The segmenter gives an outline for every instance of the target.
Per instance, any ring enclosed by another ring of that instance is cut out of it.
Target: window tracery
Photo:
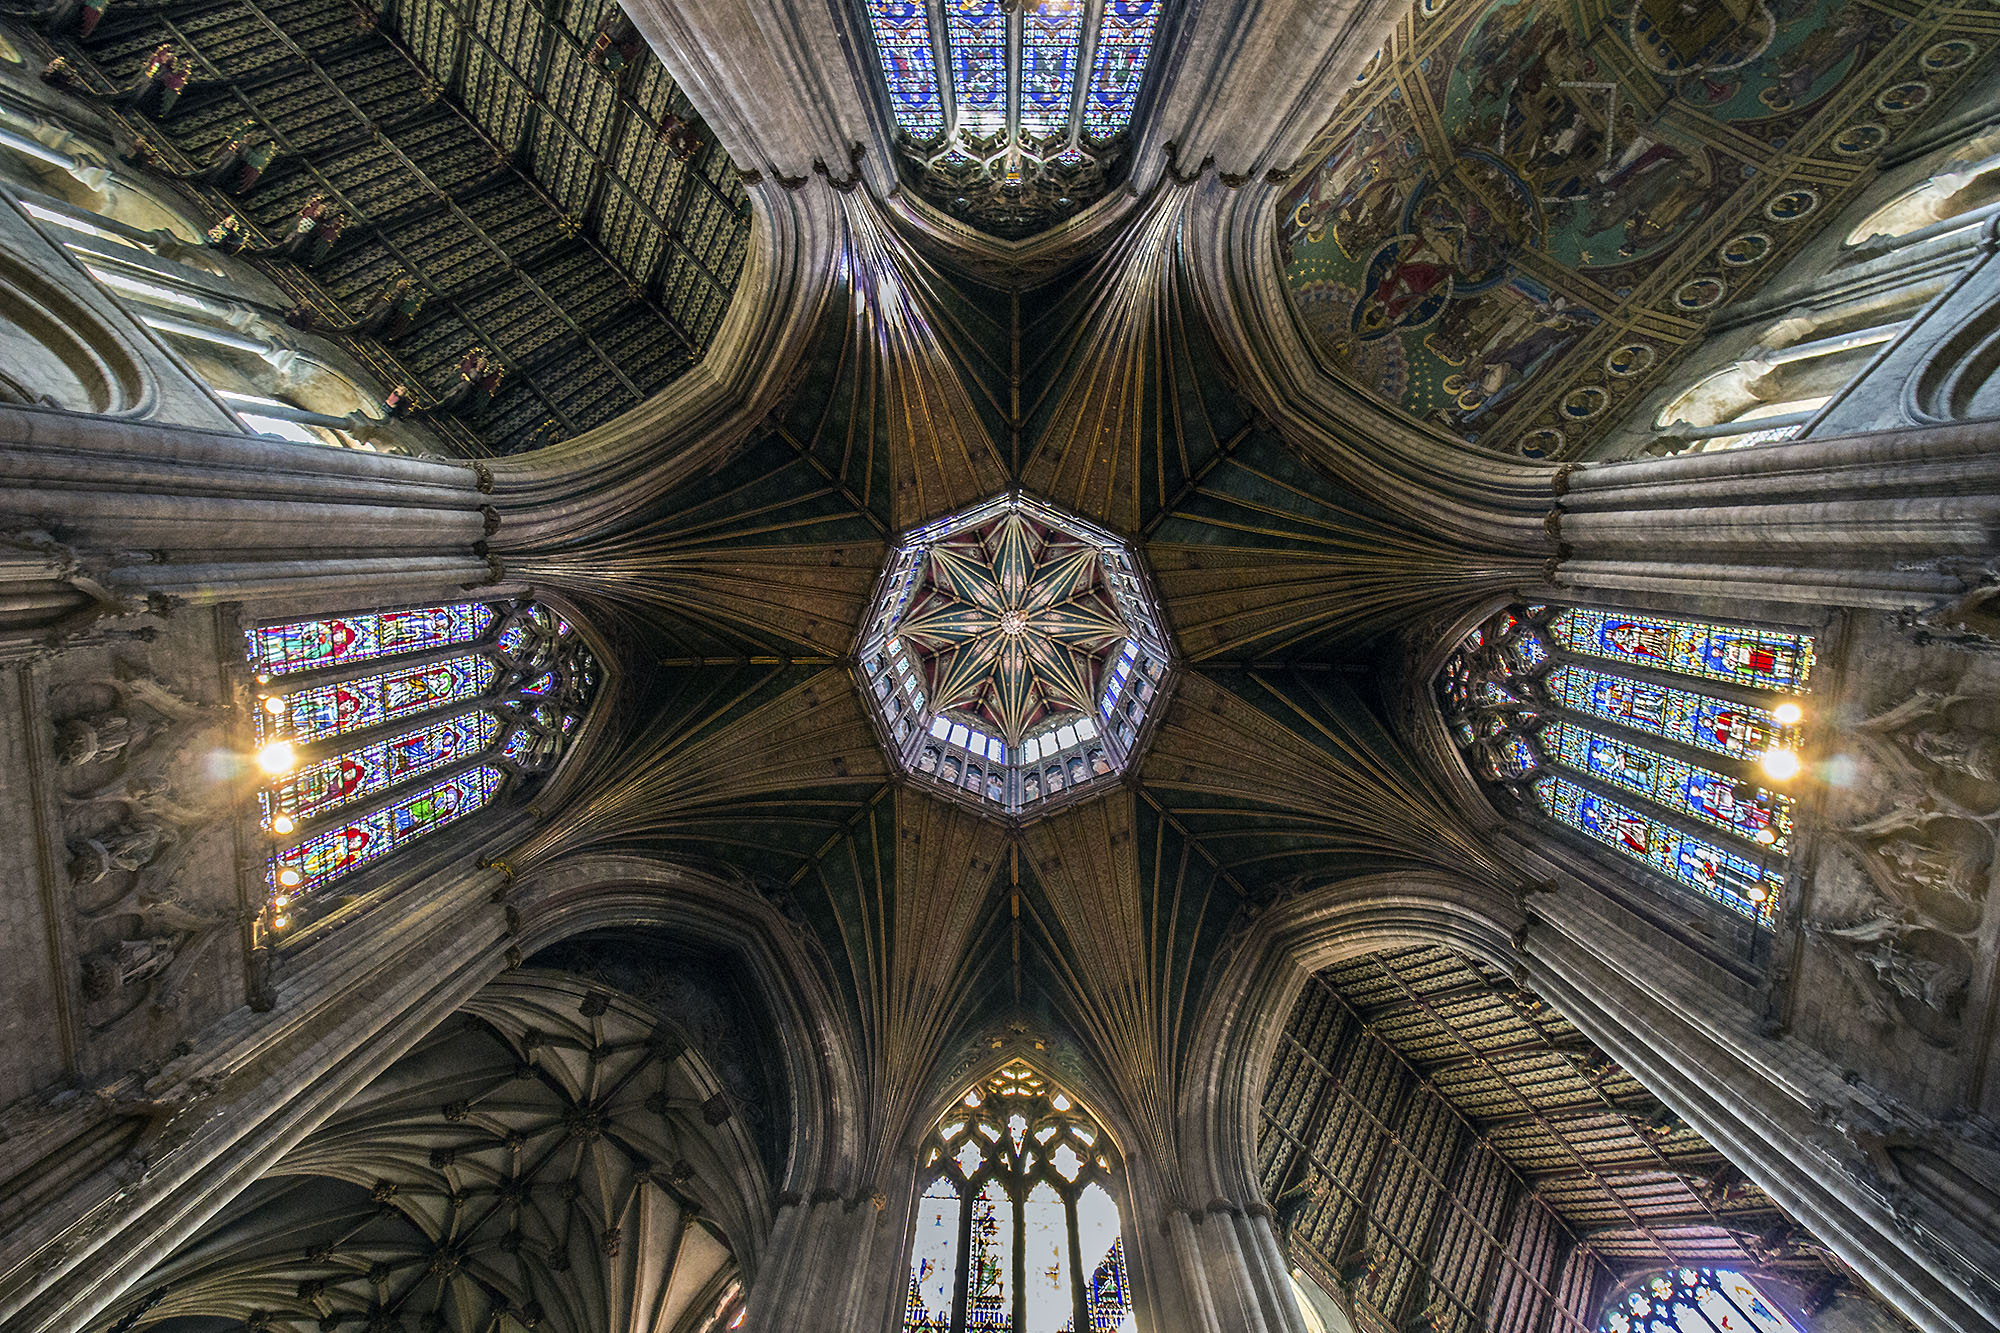
[[[1117,1202],[1113,1198],[1115,1153],[1108,1136],[1089,1114],[1032,1068],[1015,1061],[969,1092],[945,1115],[920,1150],[919,1199],[914,1228],[903,1333],[1084,1333],[1131,1329],[1132,1305]]]
[[[1727,1269],[1681,1269],[1664,1271],[1612,1301],[1600,1322],[1600,1333],[1804,1333],[1798,1326],[1779,1311],[1745,1276]]]
[[[1439,685],[1444,714],[1457,742],[1479,777],[1532,802],[1541,813],[1674,882],[1762,924],[1772,921],[1779,906],[1794,832],[1794,799],[1784,788],[1799,771],[1801,697],[1811,690],[1815,643],[1809,634],[1608,610],[1537,605],[1503,610],[1471,633],[1443,669]]]
[[[283,930],[295,903],[447,824],[464,818],[553,769],[591,703],[599,679],[596,663],[571,624],[545,605],[462,602],[259,626],[247,632],[247,658],[260,686],[257,734],[259,764],[270,777],[260,795],[261,825],[276,843],[268,864],[273,927]]]
[[[1026,5],[997,0],[866,0],[887,91],[907,159],[935,202],[976,225],[1003,235],[1025,235],[1061,220],[1102,194],[1118,161],[1143,84],[1160,18],[1160,0],[1046,0]]]

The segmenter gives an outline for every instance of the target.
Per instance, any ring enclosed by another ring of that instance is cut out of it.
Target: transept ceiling
[[[1375,398],[1449,434],[1530,459],[1574,457],[1668,375],[1678,353],[1768,279],[1898,148],[1940,117],[1957,85],[1991,58],[1996,33],[1989,14],[1906,0],[1762,0],[1742,5],[1600,0],[1418,0],[1333,113],[1280,206],[1279,245],[1297,315],[1329,364]]]
[[[1807,1303],[1824,1298],[1840,1280],[1841,1266],[1714,1148],[1541,998],[1467,955],[1433,945],[1365,953],[1315,975],[1292,1016],[1264,1103],[1260,1147],[1265,1189],[1288,1220],[1295,1254],[1402,1326],[1423,1310],[1436,1328],[1469,1330],[1501,1318],[1509,1279],[1485,1277],[1489,1266],[1462,1258],[1463,1232],[1483,1226],[1521,1235],[1524,1208],[1502,1196],[1539,1205],[1564,1233],[1563,1282],[1590,1283],[1599,1293],[1624,1276],[1675,1265],[1752,1271],[1787,1282]],[[1529,1284],[1555,1285],[1556,1267],[1535,1273],[1537,1245],[1520,1245],[1510,1257]],[[1423,1202],[1440,1185],[1453,1193],[1449,1204]],[[1437,1225],[1427,1207],[1449,1214]],[[1574,1326],[1560,1313],[1552,1327]]]
[[[324,208],[318,253],[267,258],[266,271],[294,305],[274,314],[339,341],[387,387],[404,385],[425,410],[497,373],[482,399],[431,418],[434,429],[471,456],[514,453],[569,438],[630,411],[701,359],[733,295],[749,242],[749,208],[734,166],[615,4],[518,4],[476,13],[450,0],[388,0],[378,9],[331,0],[203,0],[162,9],[113,8],[89,35],[52,38],[76,89],[100,102],[155,165],[181,173],[212,216],[238,218],[252,252],[290,232],[302,210]],[[164,48],[191,73],[172,102],[118,96]],[[246,187],[210,168],[235,143],[268,159]]]

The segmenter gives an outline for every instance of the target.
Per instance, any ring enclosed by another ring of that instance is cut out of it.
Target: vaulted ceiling
[[[427,406],[459,386],[462,357],[479,350],[506,372],[492,403],[433,423],[454,447],[473,456],[514,453],[572,437],[626,413],[696,364],[715,335],[748,251],[749,208],[734,166],[611,0],[473,6],[456,0],[386,0],[378,9],[335,0],[197,0],[165,7],[115,7],[89,38],[57,37],[53,46],[98,94],[129,85],[158,46],[169,45],[194,73],[173,109],[106,108],[165,167],[196,172],[232,137],[275,143],[278,151],[252,189],[237,193],[203,182],[188,185],[213,217],[239,213],[268,239],[284,235],[297,211],[318,194],[331,199],[346,223],[323,259],[264,265],[292,303],[291,319],[337,339],[387,387],[406,383]],[[402,278],[413,279],[423,304],[401,332],[353,329]],[[601,26],[618,36],[609,59],[591,59]]]
[[[1544,1000],[1471,957],[1433,945],[1362,954],[1315,975],[1291,1017],[1265,1100],[1260,1145],[1267,1193],[1298,1202],[1287,1208],[1295,1254],[1403,1326],[1429,1303],[1435,1328],[1474,1328],[1503,1316],[1511,1283],[1466,1235],[1531,1235],[1521,1222],[1529,1205],[1545,1211],[1560,1245],[1513,1243],[1507,1262],[1527,1287],[1541,1289],[1567,1311],[1548,1327],[1585,1327],[1617,1282],[1668,1266],[1749,1269],[1787,1283],[1806,1304],[1824,1298],[1842,1280],[1843,1268],[1718,1152]]]
[[[1323,128],[1280,207],[1279,236],[1286,277],[1300,317],[1330,365],[1366,392],[1421,421],[1510,455],[1573,457],[1670,373],[1677,354],[1768,280],[1890,156],[1946,113],[1955,90],[1993,56],[1991,21],[1964,9],[1907,0],[1758,0],[1740,5],[1598,0],[1417,0]]]
[[[1016,1019],[1071,1032],[1119,1084],[1124,1104],[1165,1117],[1205,985],[1238,910],[1297,880],[1384,867],[1491,863],[1381,714],[1389,632],[1435,602],[1539,576],[1540,559],[1464,552],[1322,473],[1291,450],[1226,387],[1226,370],[1169,242],[1170,214],[1143,221],[1106,250],[1030,287],[995,289],[920,254],[858,206],[849,217],[849,265],[821,314],[799,388],[745,444],[660,498],[616,533],[519,559],[520,576],[608,602],[648,665],[625,711],[635,732],[593,793],[508,857],[518,874],[569,849],[634,844],[752,878],[821,944],[868,1056],[879,1125],[902,1125],[956,1045]],[[892,534],[1015,484],[1140,541],[1187,669],[1136,772],[1109,793],[1017,829],[896,782],[847,664]]]
[[[561,973],[529,969],[488,988],[296,1146],[114,1309],[124,1328],[139,1323],[183,1333],[246,1327],[284,1333],[339,1327],[418,1329],[525,1327],[568,1333],[628,1327],[707,1333],[740,1311],[742,1290],[731,1246],[749,1243],[762,1200],[737,1099],[688,1039],[694,1034],[639,1002]]]

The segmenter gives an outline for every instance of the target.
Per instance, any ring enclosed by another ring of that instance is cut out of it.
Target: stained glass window
[[[1765,924],[1778,910],[1793,833],[1795,798],[1785,789],[1802,764],[1797,755],[1815,644],[1808,634],[1595,609],[1535,606],[1505,610],[1471,632],[1440,674],[1438,688],[1448,726],[1480,777],[1527,797],[1539,812],[1706,898]]]
[[[249,630],[249,663],[259,672],[275,675],[349,664],[379,657],[462,644],[477,640],[493,622],[495,611],[484,603],[461,603],[299,622]]]
[[[1578,609],[1562,613],[1550,624],[1557,644],[1573,652],[1670,671],[1787,692],[1805,693],[1813,661],[1813,648],[1810,636],[1769,630],[1741,628],[1607,611]]]
[[[1160,22],[1160,0],[1042,0],[1016,5],[1003,0],[864,0],[907,165],[931,202],[987,230],[1010,236],[1029,235],[1080,209],[1107,190],[1123,156]]]
[[[1600,1333],[1805,1333],[1764,1296],[1748,1278],[1728,1269],[1682,1269],[1663,1271],[1613,1300],[1599,1323]]]
[[[899,127],[915,141],[930,142],[941,136],[945,125],[942,95],[937,72],[929,10],[925,0],[870,0],[869,11],[893,112]]]
[[[921,1194],[913,1234],[903,1333],[1080,1333],[1120,1333],[1131,1328],[1132,1304],[1118,1208],[1109,1189],[1116,1182],[1109,1139],[1088,1113],[1028,1065],[1014,1062],[971,1091],[945,1115],[921,1149]]]
[[[262,826],[271,837],[269,927],[282,931],[314,892],[527,784],[554,766],[591,701],[597,672],[588,650],[566,622],[536,604],[465,603],[349,615],[263,627],[248,632],[248,658],[259,682],[258,763],[272,776],[260,795]]]
[[[1123,131],[1133,113],[1149,57],[1159,14],[1159,0],[1107,0],[1094,53],[1089,96],[1084,115],[1084,132],[1092,138],[1102,139]]]
[[[300,877],[298,883],[288,886],[307,894],[443,825],[485,806],[498,791],[503,777],[498,768],[482,765],[325,831],[281,852],[274,860],[278,880],[287,881],[289,872]]]

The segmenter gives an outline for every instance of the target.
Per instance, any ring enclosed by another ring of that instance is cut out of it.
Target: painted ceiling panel
[[[1300,319],[1331,364],[1374,396],[1447,433],[1535,458],[1572,455],[1668,373],[1677,353],[1781,266],[1873,174],[1878,158],[1935,119],[1956,87],[2000,48],[1992,17],[1954,6],[1853,0],[1758,0],[1739,6],[1615,0],[1420,0],[1333,114],[1279,208],[1282,261]]]

